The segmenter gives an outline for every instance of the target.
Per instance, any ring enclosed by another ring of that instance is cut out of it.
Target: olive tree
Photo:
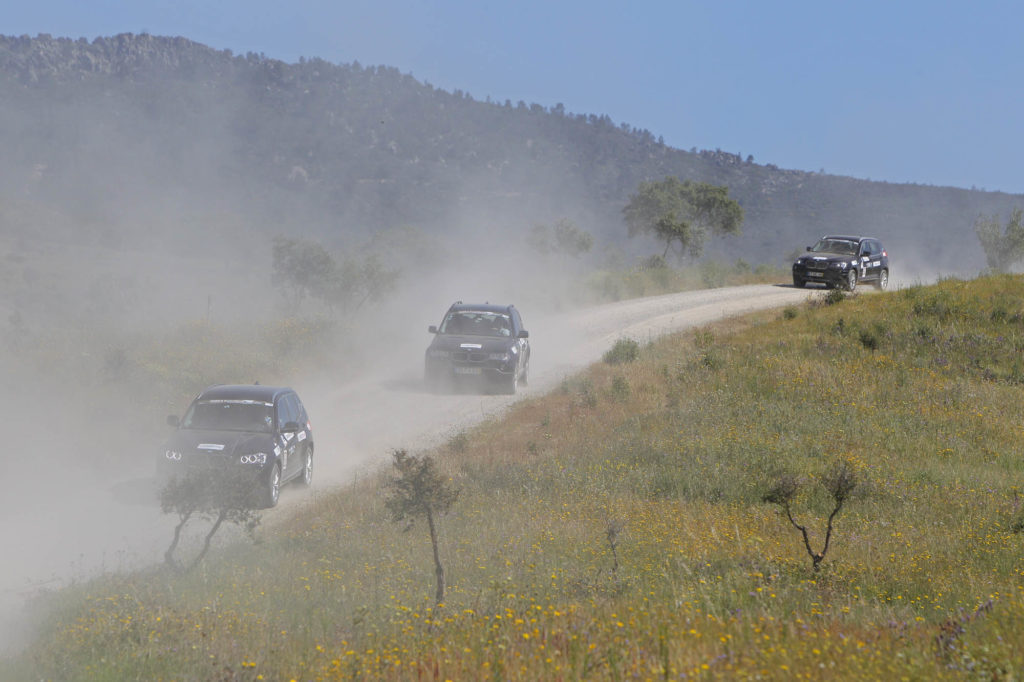
[[[532,249],[542,255],[557,254],[577,258],[591,250],[594,242],[593,236],[588,232],[580,228],[571,220],[567,218],[562,218],[552,225],[538,224],[532,228],[527,240]]]
[[[251,535],[260,523],[260,514],[252,509],[251,490],[241,481],[232,480],[218,481],[204,475],[189,475],[170,479],[160,491],[160,503],[163,513],[175,513],[178,517],[171,542],[164,556],[165,563],[173,569],[187,571],[195,568],[208,553],[214,536],[225,522],[243,527]],[[204,518],[212,523],[204,538],[203,546],[195,558],[186,566],[181,565],[174,556],[184,527],[192,518]]]
[[[360,259],[348,258],[342,260],[329,275],[324,284],[321,297],[331,310],[347,313],[354,312],[370,301],[381,301],[394,290],[398,279],[398,272],[387,268],[374,253]]]
[[[1014,265],[1024,260],[1024,211],[1018,208],[1013,211],[1004,229],[998,216],[987,217],[981,216],[974,222],[974,228],[985,254],[988,267],[997,272],[1006,272]]]
[[[393,466],[398,474],[387,483],[390,491],[385,503],[393,521],[408,521],[405,530],[409,530],[417,517],[423,517],[427,522],[432,546],[436,580],[435,602],[443,602],[445,590],[444,570],[440,560],[437,526],[437,517],[449,510],[456,500],[460,491],[452,487],[438,471],[431,457],[410,455],[404,450],[394,450],[393,455]]]
[[[399,272],[388,267],[374,254],[346,257],[339,261],[321,245],[315,241],[278,236],[274,240],[272,250],[272,283],[279,287],[291,305],[298,307],[306,298],[317,299],[334,311],[352,313],[368,301],[380,300],[394,291]]]
[[[672,175],[659,182],[642,182],[623,210],[630,237],[649,233],[664,243],[663,259],[675,245],[677,256],[699,257],[709,233],[722,235],[739,233],[744,215],[742,207],[728,196],[728,188],[703,182],[682,181]]]
[[[325,294],[324,286],[333,276],[336,266],[334,259],[320,244],[312,241],[279,236],[274,239],[272,249],[272,283],[280,288],[292,305],[298,306],[308,297],[321,297]]]

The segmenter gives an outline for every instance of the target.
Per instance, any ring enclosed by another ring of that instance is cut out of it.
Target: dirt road
[[[521,387],[517,396],[460,394],[435,396],[426,392],[422,380],[422,354],[431,337],[422,330],[416,330],[417,345],[408,349],[407,362],[393,366],[389,372],[337,388],[307,387],[318,440],[317,486],[330,485],[349,479],[357,467],[385,462],[392,448],[420,449],[441,442],[463,429],[499,413],[517,399],[549,391],[569,375],[597,360],[620,338],[629,337],[642,342],[670,332],[761,309],[803,302],[812,292],[770,284],[706,290],[638,299],[589,308],[576,313],[531,319],[524,310],[524,322],[531,335],[532,355],[529,386]]]
[[[312,415],[317,448],[315,481],[312,492],[289,486],[282,491],[280,506],[266,516],[280,515],[314,496],[349,482],[356,473],[386,463],[392,448],[424,449],[483,419],[498,415],[514,401],[553,389],[568,375],[597,360],[618,338],[629,337],[642,342],[666,333],[757,310],[799,303],[813,293],[785,286],[758,285],[673,294],[594,307],[572,314],[530,319],[529,311],[523,311],[533,350],[529,384],[515,396],[461,394],[432,396],[422,388],[423,351],[429,341],[425,328],[414,330],[407,345],[387,349],[390,359],[364,380],[332,387],[329,377],[294,383]],[[159,562],[170,538],[174,522],[157,507],[149,457],[140,457],[137,471],[120,472],[114,481],[90,473],[88,468],[50,466],[45,459],[8,462],[8,485],[21,482],[0,512],[0,534],[5,546],[5,559],[0,568],[0,651],[20,645],[26,630],[26,604],[33,595],[106,571],[121,570]],[[59,452],[81,446],[74,429],[64,426],[51,404],[49,426],[34,436],[38,452]],[[38,396],[39,405],[21,403],[14,412],[30,414],[42,409],[46,396]]]

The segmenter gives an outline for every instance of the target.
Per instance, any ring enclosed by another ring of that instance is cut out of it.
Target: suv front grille
[[[185,462],[189,469],[205,471],[219,471],[229,469],[234,462],[234,457],[230,458],[221,454],[212,455],[208,453],[200,451],[185,458]]]
[[[486,353],[480,352],[457,351],[452,353],[452,359],[456,362],[482,362],[486,359],[487,355]]]

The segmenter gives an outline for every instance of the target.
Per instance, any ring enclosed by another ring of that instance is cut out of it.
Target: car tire
[[[505,389],[505,393],[509,395],[515,395],[518,389],[519,377],[518,368],[507,381],[506,379]]]
[[[799,288],[804,288],[806,284],[806,282],[807,281],[795,278],[794,277],[793,282],[794,287]]]
[[[305,451],[301,473],[297,480],[301,486],[308,487],[312,484],[313,476],[313,461],[314,452],[312,447],[308,447]]]
[[[281,472],[280,465],[275,463],[267,477],[261,495],[262,499],[260,505],[263,508],[272,508],[277,505],[279,498],[281,482]]]
[[[848,272],[846,277],[845,284],[845,289],[850,292],[852,292],[856,289],[858,278],[856,270],[851,268]]]
[[[887,269],[883,269],[880,273],[878,279],[875,284],[876,288],[881,291],[887,289],[888,284],[889,274]]]

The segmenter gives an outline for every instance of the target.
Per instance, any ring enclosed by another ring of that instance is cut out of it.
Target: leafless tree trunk
[[[206,555],[210,547],[212,539],[227,516],[230,510],[226,508],[222,508],[219,512],[215,521],[211,528],[205,537],[203,548],[190,565],[189,570],[194,569]]]
[[[192,515],[192,510],[180,515],[180,519],[175,528],[173,538],[171,543],[164,555],[165,563],[173,568],[178,567],[173,555],[179,543],[182,530]]]
[[[437,533],[434,521],[433,510],[428,510],[426,514],[433,551],[433,556],[435,565],[436,587],[435,601],[439,604],[443,602],[445,590],[445,579],[443,567],[439,555],[439,546]]]

